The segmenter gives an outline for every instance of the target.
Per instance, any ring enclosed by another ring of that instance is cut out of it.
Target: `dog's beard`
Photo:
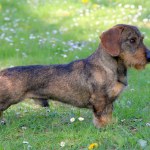
[[[144,69],[146,65],[146,58],[144,52],[139,50],[139,52],[138,50],[135,54],[131,54],[131,53],[127,51],[128,52],[122,52],[124,53],[120,54],[120,56],[127,68],[132,67],[138,70]]]

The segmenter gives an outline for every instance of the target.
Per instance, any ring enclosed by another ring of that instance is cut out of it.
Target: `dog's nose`
[[[146,56],[147,62],[150,62],[150,50],[146,49]]]

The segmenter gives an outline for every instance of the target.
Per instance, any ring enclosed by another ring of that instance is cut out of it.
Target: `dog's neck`
[[[105,66],[110,69],[114,72],[116,72],[118,76],[117,79],[118,77],[118,82],[120,82],[126,86],[127,84],[127,69],[123,61],[124,60],[122,60],[118,57],[113,57],[104,50],[101,46],[100,44],[99,46],[95,52],[90,56],[87,58],[90,63],[96,66]]]
[[[126,86],[127,86],[128,82],[127,84],[127,68],[124,63],[123,60],[122,61],[119,57],[117,58],[116,59],[116,60],[118,64],[117,67],[118,65],[117,69],[118,77],[118,82],[120,82]]]
[[[112,70],[116,70],[117,63],[116,59],[106,52],[101,46],[100,44],[99,46],[95,52],[90,56],[89,55],[88,59],[91,64],[93,64],[97,66],[104,66],[104,65],[108,67],[108,68]]]

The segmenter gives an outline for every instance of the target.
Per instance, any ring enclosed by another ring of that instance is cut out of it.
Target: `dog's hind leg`
[[[0,110],[0,120],[2,118],[3,114],[2,110],[1,112]]]
[[[0,125],[5,125],[6,123],[6,121],[3,117],[3,113],[4,112],[0,111]]]
[[[5,125],[6,123],[6,121],[3,117],[3,112],[0,108],[0,125]]]
[[[9,99],[7,100],[1,100],[0,103],[0,124],[5,125],[6,124],[6,120],[3,116],[3,112],[13,104],[15,104],[10,102],[14,102],[13,101]]]

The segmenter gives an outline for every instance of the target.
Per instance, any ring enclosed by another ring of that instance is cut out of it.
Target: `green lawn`
[[[138,26],[145,36],[145,44],[150,47],[150,8],[150,1],[132,0],[89,0],[87,3],[80,0],[0,0],[0,69],[11,66],[35,64],[54,64],[67,63],[76,59],[84,58],[91,54],[98,46],[100,33],[116,24],[121,23],[130,24]],[[118,121],[114,124],[102,129],[96,129],[92,123],[92,112],[86,109],[81,109],[55,102],[50,102],[50,111],[38,106],[31,100],[10,107],[4,114],[7,121],[7,126],[0,125],[0,150],[57,150],[61,149],[68,150],[87,150],[89,145],[96,142],[99,150],[139,150],[143,149],[148,150],[150,149],[150,76],[150,68],[148,65],[144,71],[137,71],[133,69],[129,70],[128,74],[129,86],[121,95],[115,104],[114,115]],[[75,118],[75,122],[70,122],[70,118]],[[84,117],[83,121],[78,120],[79,117]],[[61,147],[63,141],[65,146]]]

